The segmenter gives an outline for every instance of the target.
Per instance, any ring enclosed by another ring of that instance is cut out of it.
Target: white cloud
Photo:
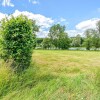
[[[90,20],[83,21],[76,25],[76,29],[79,30],[86,31],[84,30],[92,28],[95,29],[96,28],[96,24],[98,20],[99,22],[100,18],[94,18],[92,19],[88,19]]]
[[[14,4],[10,2],[12,1],[10,0],[3,0],[2,5],[2,6],[6,7],[4,6],[9,6],[14,7]]]
[[[21,14],[26,15],[29,19],[36,20],[36,23],[39,27],[40,25],[40,31],[37,35],[40,37],[41,35],[41,37],[45,37],[47,34],[47,29],[51,27],[51,26],[54,22],[55,21],[51,18],[48,18],[42,15],[38,14],[34,14],[30,12],[25,11],[21,12],[17,10],[13,13],[14,18],[15,17],[16,17]]]
[[[68,30],[66,31],[70,37],[73,37],[79,34],[80,34],[82,37],[84,32],[79,30]]]
[[[32,4],[39,4],[39,2],[34,0],[33,2],[32,0]]]
[[[49,32],[50,31],[40,28],[39,33],[38,31],[38,36],[41,37],[47,37]]]
[[[69,24],[67,21],[68,20],[64,18],[63,17],[55,19],[55,23],[58,24],[65,25],[65,26]]]
[[[96,24],[100,19],[100,18],[91,18],[93,19],[86,20],[79,23],[75,26],[75,30],[69,30],[67,31],[69,35],[69,36],[73,37],[71,36],[76,36],[77,34],[81,34],[79,35],[84,36],[84,34],[85,30],[89,29],[93,28],[91,29],[96,29]]]
[[[17,10],[14,10],[16,11],[12,14],[14,17],[18,17],[17,16],[22,14],[28,17],[29,19],[36,20],[36,24],[41,27],[40,28],[39,33],[37,33],[37,36],[40,37],[46,37],[48,33],[48,29],[50,28],[53,23],[54,25],[54,20],[51,18],[49,18],[39,14],[34,14],[30,12],[25,11],[21,12]],[[4,19],[6,15],[7,17],[7,14],[0,13],[0,21],[3,17]],[[10,19],[10,16],[9,17]]]
[[[53,20],[50,18],[48,18],[42,15],[38,14],[34,14],[30,12],[25,11],[21,12],[17,10],[13,13],[14,18],[15,17],[22,14],[28,17],[29,19],[36,20],[36,23],[43,28],[46,27],[44,28],[49,28],[50,27],[53,22],[54,24],[54,20]]]
[[[39,1],[35,0],[29,0],[29,2],[30,2],[34,5],[39,4]]]
[[[7,14],[0,13],[0,20],[1,20],[7,16]]]
[[[66,22],[66,19],[64,18],[60,18],[60,22]]]

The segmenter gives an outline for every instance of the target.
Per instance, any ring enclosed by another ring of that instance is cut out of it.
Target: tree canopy
[[[60,24],[55,24],[57,25],[54,25],[50,28],[49,33],[48,35],[51,40],[53,45],[57,48],[62,49],[68,49],[70,44],[69,41],[70,43],[68,35],[65,31],[65,26],[61,26]]]

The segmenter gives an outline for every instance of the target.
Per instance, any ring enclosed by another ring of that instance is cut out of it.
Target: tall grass
[[[99,67],[95,74],[95,78],[93,79],[95,79],[95,83],[99,94],[100,94],[100,69]]]
[[[31,86],[34,85],[35,81],[34,78],[35,71],[36,69],[35,68],[30,66],[30,68],[26,70],[22,73],[20,75],[13,72],[15,71],[9,66],[11,65],[5,62],[4,63],[3,61],[2,66],[0,66],[0,98],[1,98],[7,94],[8,93],[13,92],[11,91],[22,89],[27,86]]]
[[[2,98],[2,100],[100,100],[100,95],[96,88],[95,89],[96,85],[94,83],[95,80],[92,81],[88,76],[80,75],[79,75],[75,77],[70,78],[68,77],[58,77],[54,78],[56,77],[49,75],[43,75],[45,76],[41,76],[41,77],[36,79],[36,84],[32,79],[30,83],[29,79],[28,80],[29,82],[25,82],[24,84],[20,84],[19,88],[17,84],[17,86],[16,89],[11,90],[11,93],[9,90],[5,97]],[[15,82],[17,81],[18,83],[17,79]],[[26,77],[28,78],[30,77]]]
[[[97,58],[99,58],[96,53],[96,52],[87,53],[87,58],[85,57],[84,52],[82,52],[82,51],[78,53],[74,51],[72,52],[64,51],[35,51],[34,55],[33,56],[33,60],[35,60],[35,63],[30,66],[29,68],[19,75],[13,72],[13,69],[11,69],[10,64],[6,63],[5,64],[2,60],[0,63],[0,99],[3,100],[100,100],[100,72],[99,65],[94,66],[94,60],[96,61]],[[94,56],[96,58],[91,58],[92,55],[92,57]],[[85,64],[80,63],[83,61]],[[86,63],[86,66],[82,66],[85,65]],[[98,60],[97,63],[99,63]],[[53,55],[50,54],[52,53]],[[86,59],[88,60],[87,62]],[[64,62],[59,62],[62,61]]]

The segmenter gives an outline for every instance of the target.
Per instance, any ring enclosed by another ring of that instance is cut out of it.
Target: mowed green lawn
[[[18,78],[12,78],[12,79],[9,84],[10,84],[7,88],[5,93],[4,94],[1,99],[4,100],[100,100],[100,52],[98,51],[76,51],[56,50],[34,50],[34,52],[32,58],[32,62],[34,63],[22,76],[21,75],[17,81],[16,79]],[[2,86],[4,90],[6,89]],[[2,93],[4,92],[1,89]],[[12,76],[9,78],[8,78],[9,80]],[[17,75],[13,76],[14,77]],[[11,86],[10,88],[8,87]]]

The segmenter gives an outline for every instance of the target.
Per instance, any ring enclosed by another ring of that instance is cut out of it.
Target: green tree
[[[70,46],[70,40],[67,33],[66,32],[59,34],[61,35],[58,40],[58,48],[61,49],[68,49]]]
[[[72,44],[71,45],[75,47],[81,47],[82,43],[82,38],[79,33],[78,35],[75,35],[77,36],[72,39]]]
[[[49,33],[48,35],[51,40],[52,44],[57,48],[62,49],[68,49],[69,47],[69,41],[70,43],[68,36],[68,35],[65,31],[65,26],[61,26],[60,24],[55,24],[57,25],[54,25],[50,28]]]
[[[57,25],[54,25],[50,28],[48,36],[49,36],[51,40],[53,45],[57,48],[58,48],[58,41],[60,34],[64,32],[65,30],[65,26],[61,26],[60,24],[55,24]]]
[[[93,29],[92,34],[93,32],[93,45],[95,48],[95,50],[100,47],[100,22],[99,20],[96,24],[97,28],[96,26],[96,30]]]
[[[15,71],[19,72],[22,71],[28,67],[29,67],[31,61],[32,53],[33,52],[35,35],[34,34],[38,31],[38,27],[35,23],[35,21],[33,21],[27,18],[26,16],[21,15],[17,17],[13,17],[13,15],[10,19],[6,18],[1,21],[0,26],[3,40],[2,41],[3,48],[5,59],[5,60],[12,59],[13,61],[12,66],[15,70]]]
[[[38,48],[42,48],[42,46],[43,38],[36,38],[36,47]]]
[[[85,32],[85,39],[84,44],[87,50],[91,50],[90,49],[92,46],[93,45],[92,40],[92,29],[87,29]]]
[[[100,36],[100,20],[96,23],[97,29],[97,30]]]
[[[100,35],[97,30],[94,30],[93,28],[92,33],[92,39],[93,45],[95,48],[95,50],[100,47],[100,36],[98,35]]]
[[[42,44],[44,49],[50,49],[51,47],[51,42],[49,38],[44,38]]]

